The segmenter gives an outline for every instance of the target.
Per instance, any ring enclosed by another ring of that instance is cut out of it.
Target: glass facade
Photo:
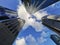
[[[57,35],[51,35],[51,39],[58,45],[60,45],[60,37]]]
[[[55,16],[49,15],[51,16],[44,16],[42,19],[42,23],[49,28],[58,34],[59,36],[55,35],[51,35],[51,39],[58,45],[60,45],[60,37],[59,38],[60,35],[60,20],[57,19],[60,18],[60,16]]]
[[[42,9],[47,7],[52,4],[60,0],[22,0],[22,2],[23,2],[25,6],[27,11],[30,13],[34,13]]]
[[[60,18],[60,16],[52,15],[49,16],[46,16],[42,18],[42,22],[47,25],[55,29],[60,32],[60,20],[57,19]]]
[[[57,45],[60,45],[60,20],[57,19],[60,18],[60,16],[57,16],[57,15],[50,15],[50,16],[45,16],[42,18],[42,23],[49,28],[58,34],[58,35],[51,35],[51,38]],[[59,35],[59,36],[58,36]]]
[[[24,20],[17,18],[17,13],[15,11],[2,7],[0,7],[0,45],[12,45],[12,44],[17,36],[20,30],[24,24],[26,22]]]
[[[9,9],[4,7],[0,6],[0,16],[8,16],[9,18],[16,17],[18,16],[16,11],[12,10]]]

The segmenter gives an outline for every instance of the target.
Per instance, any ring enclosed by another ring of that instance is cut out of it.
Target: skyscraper
[[[22,0],[23,3],[27,11],[27,12],[31,13],[31,14],[36,12],[42,9],[47,7],[52,4],[60,0]]]
[[[0,45],[12,45],[12,44],[17,36],[19,32],[23,25],[24,25],[25,21],[15,16],[17,15],[16,11],[11,10],[7,8],[3,7],[0,6]]]
[[[50,39],[51,38],[57,45],[60,45],[60,37],[57,35],[51,35]]]
[[[46,26],[58,34],[59,35],[51,35],[51,39],[58,45],[60,45],[60,15],[56,16],[58,15],[49,15],[51,16],[48,15],[43,17],[42,18],[42,24]]]
[[[49,15],[42,17],[42,23],[51,29],[55,32],[60,35],[60,16],[58,15],[59,16],[55,15],[52,15],[48,16]]]

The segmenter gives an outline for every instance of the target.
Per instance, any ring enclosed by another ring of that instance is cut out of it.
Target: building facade
[[[31,13],[31,14],[36,12],[42,9],[47,7],[52,4],[60,0],[22,0],[23,4],[24,4],[27,11],[27,12]]]
[[[52,30],[53,31],[57,33],[57,35],[51,35],[50,39],[51,38],[57,45],[60,45],[60,15],[56,16],[58,15],[49,15],[51,16],[48,15],[43,17],[42,18],[42,24],[46,26]]]
[[[51,37],[50,38],[57,44],[55,45],[60,45],[60,37],[57,35],[51,35]]]
[[[42,23],[46,26],[53,30],[55,32],[60,35],[60,16],[58,15],[59,16],[55,15],[52,15],[48,16],[49,15],[42,17]]]
[[[0,7],[0,45],[12,45],[12,44],[16,38],[18,34],[25,22],[25,21],[21,19],[16,17],[17,13],[15,11],[2,7]],[[14,14],[16,15],[13,15]]]

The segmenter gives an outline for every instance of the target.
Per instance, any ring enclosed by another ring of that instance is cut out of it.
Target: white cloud
[[[49,36],[44,30],[41,34],[41,36],[37,38],[38,42],[38,44],[42,44],[46,42],[48,40],[45,38]]]
[[[51,7],[55,7],[56,4],[52,4]]]
[[[26,36],[26,40],[30,40],[31,42],[35,42],[36,41],[34,37],[30,34],[31,35]]]
[[[57,2],[51,5],[51,7],[56,8],[60,8],[60,3],[59,5],[60,1]]]
[[[36,11],[38,12],[34,13],[34,16],[38,19],[36,20],[41,20],[42,17],[48,14],[47,13],[46,11]]]
[[[21,38],[23,39],[17,39],[16,41],[16,45],[26,45],[25,38]]]
[[[42,37],[48,37],[50,35],[46,32],[44,30],[41,34]]]
[[[35,38],[30,34],[30,36],[29,34],[26,38],[26,42],[27,40],[28,45],[38,45],[38,43],[37,43]]]
[[[47,36],[45,32],[42,32],[40,37],[36,38],[30,34],[24,38],[24,37],[20,39],[20,38],[18,38],[16,39],[16,45],[39,45],[39,44],[42,44],[47,41],[47,39],[43,37]],[[43,34],[45,34],[43,35]],[[45,35],[45,36],[44,36]]]
[[[36,22],[36,19],[38,20],[41,20],[42,17],[48,14],[46,13],[48,12],[42,12],[44,11],[40,12],[39,11],[34,14],[33,15],[37,18],[35,19],[36,18],[29,18],[33,16],[27,12],[23,4],[21,4],[21,7],[19,4],[17,11],[18,11],[18,15],[21,19],[25,20],[25,23],[23,29],[25,29],[29,26],[32,26],[34,29],[35,27],[35,29],[37,32],[42,31],[43,27],[44,26],[40,23],[42,22]]]
[[[38,37],[38,44],[42,44],[47,41],[44,37],[40,37],[39,39]]]
[[[29,45],[37,45],[42,44],[47,41],[46,38],[43,37],[43,36],[36,38],[35,39],[33,35],[32,37],[31,33],[30,35],[26,36],[26,40]]]
[[[19,36],[16,40],[16,45],[38,45],[38,43],[37,43],[35,38],[30,34],[31,35],[26,36],[26,38],[24,38],[24,37],[20,39]],[[27,41],[27,42],[26,43],[26,41]]]

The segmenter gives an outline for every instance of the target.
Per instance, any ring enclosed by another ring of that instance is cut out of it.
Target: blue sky
[[[27,20],[25,20],[26,22],[22,30],[22,28],[17,38],[13,44],[13,45],[57,45],[50,39],[50,35],[55,33],[43,25],[43,26],[41,22],[37,22],[35,18],[28,19],[29,16],[32,16],[30,14],[26,15],[26,18],[25,18],[25,15],[24,14],[27,14],[27,12],[25,12],[22,16],[23,19],[27,19]],[[53,14],[53,15],[60,15],[60,10],[59,9],[60,9],[60,2],[58,2],[56,4],[54,4],[44,9],[43,11],[45,12],[39,13],[38,11],[34,16],[38,19],[39,19],[39,21],[42,15],[44,14]],[[4,0],[0,0],[0,5],[4,6],[4,7],[7,7],[7,8],[13,9],[13,10],[17,10],[17,8],[19,6],[19,8],[20,8],[20,6],[22,7],[22,9],[24,9],[24,7],[23,6],[21,6],[22,5],[21,2],[17,0],[6,0],[4,1]],[[20,18],[21,16],[20,14],[23,14],[21,13],[22,11],[25,11],[20,9],[18,9],[18,13]],[[37,13],[40,14],[40,15],[35,16]],[[19,12],[21,12],[19,13]],[[21,5],[20,4],[21,4]],[[24,16],[23,16],[24,15]],[[40,17],[39,16],[40,16]]]

